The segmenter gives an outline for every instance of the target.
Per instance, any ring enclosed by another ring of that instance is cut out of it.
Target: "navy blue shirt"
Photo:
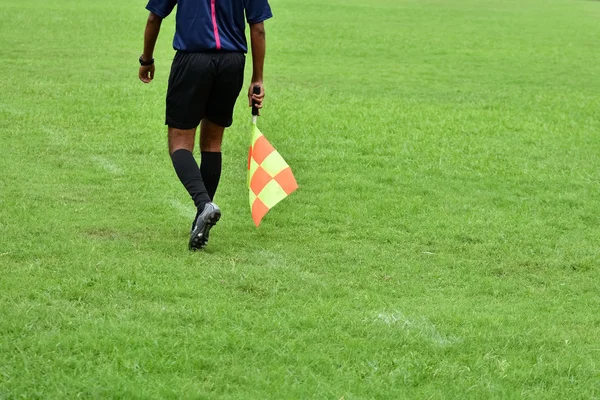
[[[200,52],[216,50],[244,52],[248,52],[245,31],[246,22],[250,24],[258,23],[272,17],[271,9],[267,0],[149,0],[146,9],[162,18],[167,17],[177,4],[176,25],[176,31],[173,43],[174,49],[189,52]]]

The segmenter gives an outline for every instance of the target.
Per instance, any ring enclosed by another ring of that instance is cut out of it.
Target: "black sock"
[[[191,152],[185,149],[179,149],[171,154],[171,158],[176,172],[180,180],[187,190],[192,198],[199,212],[203,209],[205,204],[211,201],[204,184],[200,170]]]
[[[201,164],[200,169],[205,186],[211,201],[213,200],[220,180],[222,165],[222,152],[201,152]]]

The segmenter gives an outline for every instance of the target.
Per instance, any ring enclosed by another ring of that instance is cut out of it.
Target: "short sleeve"
[[[254,24],[262,22],[272,17],[273,16],[271,10],[268,0],[245,0],[246,21],[250,24]]]
[[[147,3],[146,9],[162,18],[166,18],[172,11],[177,4],[177,0],[149,0],[148,5]]]

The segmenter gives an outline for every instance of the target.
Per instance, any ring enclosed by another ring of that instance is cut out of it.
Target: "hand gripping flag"
[[[253,115],[252,136],[251,145],[249,150],[248,171],[248,177],[249,197],[252,217],[256,226],[258,227],[262,219],[272,207],[296,190],[298,186],[291,169],[280,154],[279,154],[260,131],[256,125],[258,113],[257,109],[253,106]],[[260,94],[260,87],[254,87],[254,93]]]

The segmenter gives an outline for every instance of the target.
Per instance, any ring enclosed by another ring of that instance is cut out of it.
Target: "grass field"
[[[157,76],[150,86],[136,79],[146,14],[143,1],[3,0],[0,6],[0,147],[0,399],[130,398],[249,399],[600,399],[600,52],[600,2],[568,0],[271,0],[275,18],[267,23],[266,105],[259,127],[293,167],[300,189],[271,211],[257,231],[250,217],[245,176],[250,131],[249,112],[243,95],[237,105],[234,126],[226,132],[224,173],[216,200],[224,212],[205,253],[189,253],[186,245],[194,207],[174,174],[166,148],[164,96],[172,51],[173,18],[166,19],[156,52]]]

